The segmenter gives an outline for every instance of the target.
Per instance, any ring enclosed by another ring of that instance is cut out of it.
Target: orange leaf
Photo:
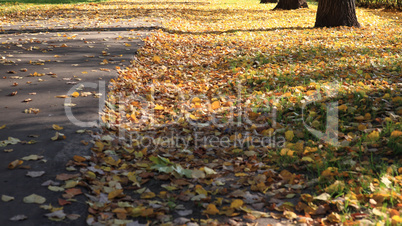
[[[72,157],[74,158],[73,159],[77,162],[82,162],[86,161],[86,158],[85,158],[81,156],[76,155]]]
[[[75,98],[79,96],[80,94],[78,92],[74,92],[70,95]]]
[[[219,109],[220,107],[220,102],[219,101],[215,101],[211,104],[213,105],[211,106],[213,110]]]
[[[59,205],[63,206],[69,204],[71,204],[71,202],[63,199],[58,198],[58,201]]]
[[[9,162],[8,169],[13,169],[17,166],[22,164],[24,162],[21,160],[17,160],[19,159],[15,160],[10,163]]]

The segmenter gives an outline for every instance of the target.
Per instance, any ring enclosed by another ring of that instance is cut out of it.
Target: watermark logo
[[[325,95],[330,98],[334,98],[338,96],[339,88],[339,83],[333,82],[320,87],[317,90],[316,95],[313,100],[306,101],[302,107],[302,112],[303,124],[306,129],[318,139],[323,142],[331,145],[337,147],[344,146],[348,144],[345,142],[340,143],[338,133],[339,135],[339,118],[338,101],[331,102],[326,104],[327,111],[326,120],[326,128],[325,132],[322,132],[313,128],[306,123],[304,119],[305,114],[304,114],[306,107],[310,104],[323,100],[320,90],[322,88]]]
[[[236,86],[237,90],[235,95],[219,95],[213,98],[217,100],[224,100],[233,103],[225,108],[225,117],[214,111],[209,111],[204,109],[211,109],[213,104],[206,95],[189,95],[180,88],[174,84],[163,84],[164,94],[167,98],[174,98],[176,111],[169,123],[162,123],[157,120],[157,110],[162,107],[157,104],[156,98],[165,98],[155,92],[161,84],[153,82],[146,87],[149,92],[139,95],[134,92],[128,95],[122,93],[115,96],[112,103],[106,101],[106,85],[104,81],[97,83],[84,82],[73,86],[66,94],[70,97],[65,99],[65,111],[68,118],[74,125],[81,127],[100,127],[102,122],[101,117],[107,115],[108,124],[116,124],[118,139],[137,147],[148,147],[152,145],[157,147],[172,148],[176,147],[186,148],[190,146],[221,147],[251,146],[260,147],[283,147],[286,139],[273,134],[266,134],[260,133],[268,128],[276,128],[277,122],[277,110],[276,105],[282,97],[274,97],[269,100],[262,96],[262,100],[258,107],[251,107],[249,96],[243,93],[240,83]],[[327,111],[325,132],[313,128],[306,123],[304,114],[309,105],[323,100],[322,94],[329,99],[338,96],[339,84],[335,82],[318,87],[315,97],[307,97],[303,104],[301,113],[303,125],[307,131],[321,141],[338,147],[346,144],[338,141],[339,126],[338,101],[326,103]],[[101,94],[98,102],[99,110],[99,120],[88,122],[80,121],[74,116],[71,105],[71,94],[82,87],[96,89]],[[187,122],[189,128],[194,131],[189,135],[183,136],[175,134],[160,136],[155,133],[149,132],[145,135],[137,132],[136,127],[145,130],[149,128],[159,129],[182,123],[183,121]],[[212,127],[222,132],[218,136],[200,132],[204,128]],[[135,122],[128,122],[127,113],[131,103],[135,103],[139,106],[129,109],[130,114],[139,117]],[[193,102],[202,101],[205,108],[194,109]],[[192,115],[193,111],[202,112],[202,121]],[[105,105],[113,109],[114,115],[108,115],[108,111],[104,111]],[[133,128],[118,126],[125,123],[130,124]],[[264,115],[263,120],[256,119],[255,115]]]

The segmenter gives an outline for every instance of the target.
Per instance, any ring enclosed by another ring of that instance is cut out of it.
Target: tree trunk
[[[360,27],[359,23],[356,16],[355,5],[355,0],[319,0],[318,4],[318,8],[317,10],[315,27],[330,27],[343,26],[356,27]]]
[[[277,0],[260,0],[260,3],[276,3],[279,1]]]
[[[275,10],[279,9],[288,10],[302,8],[308,8],[308,6],[306,0],[279,0],[279,1],[275,8],[273,9]]]

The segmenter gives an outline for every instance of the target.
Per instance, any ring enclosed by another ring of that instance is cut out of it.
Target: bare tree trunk
[[[306,0],[279,0],[279,1],[275,8],[273,9],[275,10],[279,9],[288,10],[302,8],[308,8],[308,6]]]
[[[330,27],[343,26],[356,27],[360,27],[360,23],[358,21],[356,16],[355,5],[355,0],[319,0],[318,4],[318,8],[317,10],[315,27]]]

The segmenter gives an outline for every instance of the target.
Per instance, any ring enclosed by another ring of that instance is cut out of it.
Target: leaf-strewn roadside
[[[235,2],[214,1],[152,5],[167,8],[162,31],[146,39],[131,68],[121,73],[117,80],[112,81],[113,86],[103,118],[104,133],[95,144],[92,169],[86,171],[85,180],[93,192],[90,222],[129,222],[141,219],[155,223],[180,224],[195,222],[203,224],[245,222],[267,217],[284,218],[300,223],[307,222],[315,224],[368,224],[377,222],[397,224],[401,222],[399,210],[401,206],[400,184],[401,118],[401,28],[397,14],[386,17],[378,16],[371,11],[358,10],[358,17],[364,28],[311,29],[315,13],[315,8],[292,11],[269,11],[274,5],[261,6],[255,2]],[[337,127],[331,126],[335,118]]]
[[[361,29],[346,28],[312,29],[316,8],[287,11],[271,11],[273,4],[259,5],[257,1],[227,1],[164,2],[122,1],[119,9],[162,19],[162,29],[148,38],[129,68],[122,70],[118,78],[111,81],[112,85],[102,117],[103,131],[95,142],[92,156],[74,159],[77,166],[81,166],[82,178],[80,184],[90,189],[88,225],[97,222],[109,224],[151,223],[157,225],[162,223],[180,225],[191,222],[208,225],[252,222],[262,218],[287,219],[296,224],[400,224],[402,170],[400,156],[402,148],[402,103],[401,32],[400,13],[388,13],[375,10],[358,10],[357,15],[362,25]],[[109,10],[98,10],[101,15],[115,15]]]
[[[384,20],[368,11],[358,11],[359,19],[364,25],[363,29],[338,28],[332,29],[310,29],[314,16],[314,8],[287,12],[268,12],[272,5],[264,6],[247,2],[228,4],[220,2],[198,2],[191,4],[162,4],[169,9],[163,24],[164,30],[146,39],[146,43],[133,63],[133,67],[121,73],[119,79],[112,81],[113,87],[104,116],[105,132],[95,144],[93,162],[98,163],[86,172],[85,179],[94,193],[91,222],[128,222],[138,217],[154,222],[181,224],[192,221],[206,224],[253,220],[261,217],[286,218],[291,220],[329,224],[339,223],[400,222],[399,213],[401,197],[399,192],[400,172],[398,154],[401,149],[401,103],[400,30],[397,21]],[[327,109],[330,102],[337,103],[340,132],[329,130],[328,138],[333,132],[338,140],[337,147],[320,141],[307,128],[325,131]]]

